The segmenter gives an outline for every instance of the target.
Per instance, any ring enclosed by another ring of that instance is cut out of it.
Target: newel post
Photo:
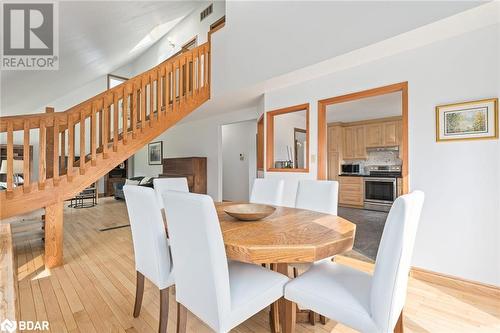
[[[46,207],[45,208],[45,268],[54,268],[63,264],[63,200],[59,200],[55,203]]]

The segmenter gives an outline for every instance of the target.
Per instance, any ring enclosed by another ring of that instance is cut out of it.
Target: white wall
[[[163,141],[163,158],[184,157],[207,157],[207,192],[216,200],[222,200],[222,134],[221,125],[242,121],[257,119],[258,108],[250,108],[200,120],[182,123],[175,126],[169,129],[154,140],[152,141]],[[134,176],[156,176],[162,172],[162,166],[156,166],[148,165],[147,158],[147,145],[134,155]]]
[[[249,121],[239,122],[222,126],[222,157],[223,161],[222,168],[222,173],[223,177],[222,181],[223,189],[222,196],[223,200],[236,201],[249,201],[250,190],[256,175],[256,144],[257,124],[256,119]],[[243,154],[243,160],[240,159],[240,154]]]
[[[279,177],[288,180],[287,193],[288,204],[293,203],[293,191],[299,178],[315,178],[317,173],[317,100],[408,80],[409,88],[409,154],[410,190],[421,189],[426,193],[426,200],[419,229],[413,261],[413,265],[431,270],[495,285],[500,285],[500,213],[499,198],[500,166],[499,161],[500,145],[498,140],[489,140],[439,143],[435,141],[435,122],[434,109],[436,105],[500,96],[499,62],[500,56],[499,48],[500,24],[485,28],[346,70],[314,80],[265,94],[265,108],[269,110],[307,102],[311,103],[310,119],[311,139],[311,165],[309,174],[292,174],[266,173],[266,177]]]

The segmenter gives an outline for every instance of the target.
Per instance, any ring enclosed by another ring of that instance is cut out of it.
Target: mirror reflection
[[[284,113],[277,112],[273,117],[272,121],[274,138],[273,139],[273,163],[272,168],[277,169],[305,169],[309,166],[307,165],[308,157],[308,109],[303,107],[302,109],[294,110]]]

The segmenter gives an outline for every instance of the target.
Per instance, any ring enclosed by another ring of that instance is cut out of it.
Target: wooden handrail
[[[102,168],[85,174],[88,169],[94,167],[104,160],[117,161],[126,159],[132,153],[140,148],[139,143],[146,144],[154,134],[171,126],[209,98],[210,48],[209,42],[194,49],[166,60],[151,69],[70,108],[62,112],[49,112],[36,114],[0,117],[0,133],[7,132],[7,196],[19,198],[17,186],[26,194],[67,186],[71,182],[75,185],[69,189],[61,189],[57,195],[62,197],[75,191],[75,186],[82,186],[87,181],[75,182],[73,178],[83,175],[89,178],[112,168],[114,162],[102,162]],[[16,131],[23,131],[22,139],[25,151],[29,150],[30,130],[38,130],[39,143],[38,164],[38,186],[32,187],[33,181],[31,175],[29,155],[24,154],[23,170],[24,186],[14,183],[14,169],[12,148]]]

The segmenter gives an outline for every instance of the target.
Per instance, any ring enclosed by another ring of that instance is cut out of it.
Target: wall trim
[[[421,268],[415,267],[411,267],[410,276],[416,279],[459,290],[470,292],[472,291],[483,296],[490,297],[500,298],[500,286],[496,286],[466,279],[441,273],[439,273]]]

